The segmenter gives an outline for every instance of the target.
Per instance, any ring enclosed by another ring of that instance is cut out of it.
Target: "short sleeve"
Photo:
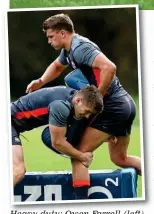
[[[50,103],[49,108],[49,124],[60,127],[64,127],[67,126],[67,121],[68,117],[70,114],[71,108],[70,103],[62,101],[63,100],[57,100]]]
[[[68,64],[66,57],[64,53],[64,49],[62,49],[58,58],[61,64],[66,65]]]
[[[99,50],[91,44],[89,43],[85,43],[77,47],[74,51],[73,56],[75,60],[77,63],[77,64],[81,65],[82,64],[87,65],[91,67],[92,67],[93,62],[96,56],[100,53],[101,53],[100,50]]]

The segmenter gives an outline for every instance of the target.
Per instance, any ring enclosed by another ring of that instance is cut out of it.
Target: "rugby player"
[[[73,70],[80,69],[90,84],[97,86],[103,97],[104,109],[102,113],[96,115],[91,121],[90,125],[84,132],[81,142],[78,146],[78,150],[85,152],[92,152],[106,141],[112,136],[115,136],[116,141],[109,141],[108,146],[111,161],[121,167],[135,167],[141,176],[141,161],[139,157],[128,155],[127,152],[130,141],[131,127],[136,114],[136,109],[135,104],[132,98],[128,93],[121,85],[116,75],[116,65],[108,59],[102,52],[98,46],[87,38],[75,33],[73,23],[69,16],[64,14],[57,14],[46,19],[43,24],[43,29],[48,39],[48,43],[57,50],[61,50],[59,57],[49,65],[44,74],[38,79],[31,82],[27,87],[27,93],[31,92],[38,89],[50,81],[51,81],[58,77],[65,69],[69,65]],[[80,199],[86,197],[88,187],[90,184],[90,180],[88,170],[83,164],[76,160],[72,160],[73,174],[73,184],[77,191]]]
[[[21,97],[16,101],[11,103],[11,112],[12,132],[13,174],[13,181],[14,187],[24,176],[26,171],[25,167],[23,150],[20,138],[19,137],[20,133],[31,130],[34,128],[48,124],[50,125],[44,129],[42,134],[42,138],[46,145],[51,148],[58,153],[61,153],[71,157],[72,159],[76,159],[87,167],[88,167],[91,162],[93,157],[91,152],[81,152],[75,148],[76,144],[78,143],[87,121],[90,115],[101,111],[103,106],[103,100],[101,94],[95,86],[88,86],[78,91],[65,86],[56,86],[58,87],[46,88],[39,90]],[[78,130],[81,134],[75,136],[74,130]]]

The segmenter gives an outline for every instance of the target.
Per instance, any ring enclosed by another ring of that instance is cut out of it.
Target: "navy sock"
[[[88,190],[89,186],[82,186],[80,187],[74,187],[75,195],[75,199],[77,200],[84,199],[88,199]]]

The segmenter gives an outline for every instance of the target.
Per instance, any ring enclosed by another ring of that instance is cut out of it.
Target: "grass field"
[[[74,6],[85,6],[107,5],[115,5],[134,4],[139,4],[141,10],[142,9],[153,9],[154,7],[154,1],[152,0],[146,0],[148,1],[142,0],[32,0],[34,1],[28,0],[10,0],[10,8],[26,8],[51,7],[55,7]]]
[[[23,144],[26,165],[27,171],[48,171],[67,170],[71,170],[71,167],[70,160],[62,157],[49,150],[49,149],[45,147],[41,141],[41,132],[43,128],[44,127],[40,127],[40,128],[35,129],[30,132],[26,132],[22,134],[28,139],[28,141],[21,137]],[[103,169],[116,169],[117,167],[110,161],[108,151],[108,147],[106,142],[105,144],[100,147],[94,154],[94,158],[93,162],[90,167],[90,170]],[[129,152],[130,154],[140,156],[140,144],[139,123],[139,119],[138,110],[137,113],[136,119],[133,126],[131,138],[131,142],[129,148]],[[142,197],[142,195],[141,178],[139,176],[138,185],[138,197]],[[138,108],[138,103],[137,105],[137,110]],[[137,104],[137,100],[136,98],[136,102]]]

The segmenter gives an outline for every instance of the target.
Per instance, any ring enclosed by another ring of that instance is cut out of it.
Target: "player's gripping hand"
[[[30,93],[41,88],[43,85],[43,83],[41,79],[36,79],[38,80],[34,80],[27,86],[26,93]]]
[[[90,152],[84,152],[86,153],[82,153],[80,161],[81,161],[84,166],[88,168],[92,162],[93,158],[93,154]]]

